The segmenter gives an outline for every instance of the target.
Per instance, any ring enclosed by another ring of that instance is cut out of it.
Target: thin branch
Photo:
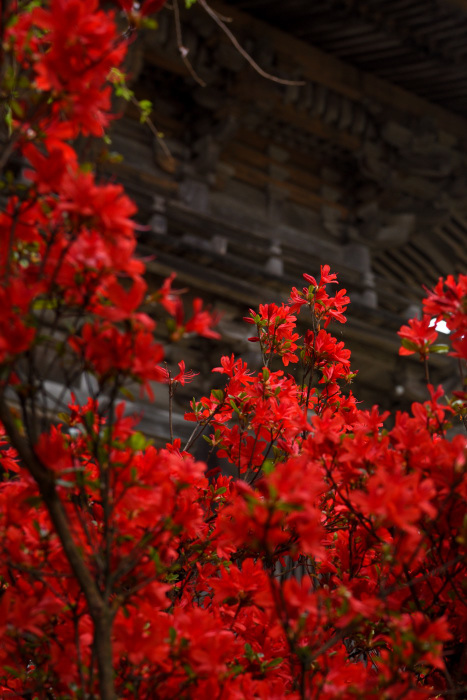
[[[202,87],[206,87],[206,83],[197,75],[191,63],[187,58],[189,50],[184,46],[183,42],[180,18],[180,13],[178,5],[178,0],[174,0],[173,5],[178,50],[183,61],[190,74],[197,83]]]
[[[429,368],[428,363],[428,356],[424,356],[424,368],[425,380],[427,385],[430,384]]]
[[[91,616],[94,618],[100,615],[103,602],[95,582],[79,551],[73,538],[67,517],[61,501],[57,493],[53,473],[44,466],[27,443],[21,436],[15,424],[13,417],[3,398],[0,402],[0,420],[5,428],[12,445],[17,452],[23,464],[33,477],[37,484],[72,570],[82,589],[88,603]]]
[[[226,25],[226,20],[219,15],[207,4],[206,0],[198,0],[198,4],[203,8],[229,39],[238,52],[239,52],[258,74],[270,81],[280,84],[290,86],[302,86],[306,84],[305,81],[296,81],[280,78],[263,70],[259,65],[240,44],[234,35]]]
[[[167,159],[171,161],[175,161],[164,139],[162,138],[160,133],[151,117],[147,117],[144,121],[147,125],[156,140],[156,142],[160,147],[164,154]],[[140,110],[142,109],[138,101],[134,95],[131,95],[130,100],[132,104]]]
[[[116,700],[113,673],[111,635],[112,616],[109,609],[99,590],[97,585],[74,540],[63,504],[57,492],[53,473],[42,463],[24,438],[20,435],[12,415],[5,402],[5,397],[0,396],[0,419],[10,439],[22,462],[36,482],[67,559],[85,597],[94,626],[94,645],[98,670],[100,697],[104,700]]]
[[[381,591],[380,597],[383,599],[387,596],[399,591],[407,587],[411,587],[415,584],[419,584],[432,577],[438,576],[439,574],[444,572],[452,566],[466,559],[466,554],[461,554],[446,563],[432,570],[421,576],[412,578],[403,583],[395,585],[388,589]]]
[[[224,403],[223,403],[216,406],[211,412],[204,420],[196,425],[191,434],[182,451],[188,451],[194,443],[201,435],[215,414],[220,411]]]
[[[173,387],[170,383],[169,386],[169,422],[170,440],[173,445],[174,438],[173,427],[173,402],[174,394]]]

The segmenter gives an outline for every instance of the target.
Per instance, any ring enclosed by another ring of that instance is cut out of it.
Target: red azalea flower
[[[160,368],[163,373],[164,379],[164,383],[173,384],[179,383],[183,386],[188,383],[191,383],[199,373],[195,372],[192,370],[185,372],[185,363],[182,359],[178,364],[180,371],[176,376],[172,376],[170,372],[167,368]]]
[[[434,326],[431,325],[432,322],[430,316],[424,315],[420,320],[415,318],[408,321],[409,326],[402,326],[398,333],[402,340],[402,346],[399,350],[399,355],[411,355],[418,351],[422,360],[428,356],[430,347],[436,341],[438,334]]]

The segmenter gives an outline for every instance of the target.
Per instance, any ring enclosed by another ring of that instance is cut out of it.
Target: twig
[[[217,412],[218,412],[223,404],[222,404],[215,407],[208,416],[201,422],[196,425],[188,439],[188,440],[183,449],[184,451],[188,451],[194,443],[200,436],[215,414]]]
[[[427,385],[430,384],[430,380],[428,362],[428,356],[425,355],[424,358],[424,366],[425,380]]]
[[[180,13],[178,5],[178,0],[174,0],[173,5],[177,41],[177,45],[182,59],[190,74],[197,83],[202,87],[206,87],[206,83],[198,76],[189,60],[187,58],[189,50],[183,45],[182,30],[181,31]]]
[[[395,585],[385,591],[383,590],[380,597],[383,598],[407,587],[411,587],[415,584],[419,584],[430,578],[442,573],[452,566],[462,561],[466,558],[466,554],[461,554],[446,563],[434,569],[419,577],[415,577],[403,583]]]
[[[198,0],[198,3],[207,13],[220,28],[229,39],[233,45],[237,50],[253,68],[255,71],[263,77],[273,82],[280,84],[291,86],[301,86],[305,85],[305,81],[296,81],[280,78],[263,70],[241,45],[234,35],[226,25],[226,19],[217,14],[207,3],[206,0]]]
[[[161,148],[167,158],[173,160],[173,157],[170,150],[165,142],[151,117],[146,117],[145,122],[154,136],[156,141]],[[138,101],[134,95],[131,95],[130,100],[138,109],[141,109],[140,105]]]
[[[169,413],[169,423],[170,441],[173,445],[174,438],[173,429],[173,408],[174,390],[174,386],[172,380],[170,371],[167,367],[167,363],[165,363],[168,376],[169,405],[168,409]]]

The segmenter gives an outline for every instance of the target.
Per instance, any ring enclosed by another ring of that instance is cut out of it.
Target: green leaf
[[[55,484],[59,486],[61,486],[65,488],[70,488],[74,486],[73,482],[59,478],[55,480]]]
[[[134,394],[128,388],[124,387],[123,386],[120,390],[120,393],[124,396],[131,401],[134,401]]]
[[[195,4],[197,0],[185,0],[185,6],[188,10],[189,9]]]
[[[429,352],[431,353],[440,354],[444,354],[448,352],[449,350],[449,346],[445,344],[436,344],[429,347]]]
[[[31,82],[27,76],[25,75],[20,75],[17,82],[17,87],[21,90],[29,89]]]
[[[157,574],[158,573],[160,573],[163,569],[160,558],[158,550],[152,547],[150,547],[148,553],[155,566]]]
[[[239,415],[240,415],[240,410],[238,406],[236,404],[234,399],[232,397],[229,401],[229,404],[234,411],[235,412]]]
[[[405,338],[402,338],[401,341],[402,346],[407,349],[412,351],[416,351],[418,350],[418,346],[413,342]]]
[[[2,669],[6,670],[8,673],[14,677],[19,678],[22,674],[22,670],[20,669],[5,665],[4,666],[3,664]]]
[[[89,162],[85,162],[80,165],[80,171],[85,174],[93,172],[94,168],[94,163]]]
[[[192,680],[197,677],[196,676],[196,672],[192,669],[190,665],[186,663],[182,664],[182,666],[187,674],[189,679]],[[182,641],[182,647],[184,646],[188,646],[188,640],[184,639]]]
[[[8,132],[8,136],[11,136],[13,131],[12,120],[12,112],[11,108],[8,104],[6,107],[5,122],[7,126]]]
[[[148,446],[148,441],[144,435],[140,432],[136,432],[131,435],[129,440],[129,444],[131,448],[135,451],[140,451],[144,449]]]
[[[36,508],[37,509],[41,507],[43,507],[43,501],[41,496],[31,496],[26,499],[26,503],[32,508]]]
[[[34,8],[39,7],[43,4],[42,3],[41,0],[31,0],[26,6],[25,10],[28,12],[31,12]]]
[[[63,412],[59,412],[57,415],[57,416],[63,423],[68,424],[70,423],[70,418],[69,414]]]
[[[273,460],[269,459],[266,459],[263,463],[261,468],[263,473],[267,475],[271,474],[274,470],[274,464]]]
[[[121,97],[127,101],[130,101],[134,94],[125,84],[120,84],[115,86],[115,92],[116,96]]]
[[[159,27],[157,20],[151,17],[144,17],[142,21],[140,26],[150,30],[155,30]]]
[[[244,671],[244,667],[238,663],[230,668],[231,673],[235,676]]]
[[[125,81],[125,74],[117,68],[113,67],[110,71],[107,78],[110,82],[112,82],[116,84],[124,83]]]
[[[58,300],[55,298],[43,298],[41,299],[37,299],[33,302],[32,306],[33,310],[54,309],[58,307]]]
[[[84,423],[86,427],[89,432],[93,432],[95,415],[94,417],[94,411],[87,411],[83,416]]]
[[[117,164],[123,161],[124,159],[123,155],[115,151],[111,151],[106,154],[105,160],[110,163],[115,164]]]
[[[13,99],[11,102],[11,108],[15,116],[20,119],[24,118],[24,110],[22,106],[17,100]]]
[[[147,100],[140,100],[139,102],[139,106],[141,110],[140,121],[141,123],[145,123],[149,118],[153,108],[151,101]]]

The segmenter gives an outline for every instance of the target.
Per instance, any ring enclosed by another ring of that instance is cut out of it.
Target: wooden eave
[[[267,38],[283,60],[299,67],[303,78],[323,85],[352,100],[360,102],[370,98],[390,109],[420,117],[433,119],[438,129],[447,131],[463,141],[467,138],[467,120],[437,105],[374,75],[363,71],[317,48],[241,11],[229,5],[214,0],[210,4],[219,13],[232,19],[231,28],[241,29],[247,33]]]

